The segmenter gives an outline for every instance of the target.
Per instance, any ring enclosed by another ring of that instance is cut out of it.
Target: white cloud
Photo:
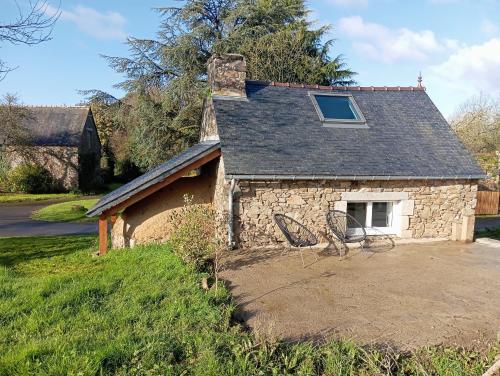
[[[127,35],[124,29],[126,20],[120,13],[110,11],[102,13],[94,9],[80,5],[78,5],[71,11],[61,9],[60,20],[74,23],[79,30],[98,39],[105,39],[122,40],[126,39]],[[57,9],[47,4],[45,11],[48,14],[52,15],[56,13]]]
[[[496,24],[490,20],[485,18],[482,22],[480,27],[480,31],[484,34],[490,36],[497,34],[499,30],[498,25]]]
[[[371,4],[372,0],[326,0],[326,1],[335,5],[337,5],[347,7],[366,7],[370,2]],[[428,3],[435,4],[450,4],[458,2],[462,0],[427,0]]]
[[[366,7],[368,4],[368,0],[329,0],[329,2],[335,5],[341,6],[344,7]]]
[[[466,91],[470,92],[472,90],[492,92],[500,92],[500,38],[493,38],[482,44],[462,47],[450,55],[447,60],[437,65],[431,66],[429,70],[430,74],[430,81],[438,83],[443,83],[457,90]]]
[[[380,61],[389,62],[400,60],[425,60],[430,54],[458,47],[458,42],[453,40],[448,40],[438,41],[433,32],[429,30],[413,31],[406,28],[394,29],[390,29],[382,25],[375,23],[366,22],[359,16],[340,18],[338,25],[338,29],[353,40],[353,47],[359,53]]]

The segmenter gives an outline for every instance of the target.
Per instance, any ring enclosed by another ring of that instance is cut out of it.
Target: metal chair
[[[332,210],[327,214],[326,219],[328,226],[331,231],[340,241],[344,247],[344,255],[347,248],[347,243],[360,243],[361,249],[364,250],[363,243],[366,239],[367,236],[365,227],[358,222],[353,216],[345,212],[337,210]],[[347,231],[350,229],[355,229],[354,232]]]
[[[274,219],[277,225],[287,240],[290,246],[298,249],[300,253],[301,258],[303,267],[305,266],[304,261],[302,250],[303,248],[312,247],[318,243],[317,237],[303,225],[295,220],[289,217],[282,214],[275,214]],[[315,253],[316,261],[318,258]]]

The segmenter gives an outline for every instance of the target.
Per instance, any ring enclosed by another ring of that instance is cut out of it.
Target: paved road
[[[476,218],[475,227],[476,231],[485,229],[490,228],[488,229],[493,229],[500,228],[500,218]]]
[[[96,223],[60,222],[34,221],[30,217],[32,211],[37,210],[52,203],[62,201],[45,201],[37,203],[24,203],[0,204],[0,237],[23,236],[65,235],[82,234],[92,234],[97,233],[98,228]]]
[[[60,222],[35,221],[30,218],[32,212],[50,204],[62,201],[47,200],[35,203],[18,203],[0,204],[0,237],[21,236],[65,235],[80,234],[95,234],[99,231],[96,223]],[[488,229],[500,228],[500,218],[482,218],[476,220],[475,230]]]

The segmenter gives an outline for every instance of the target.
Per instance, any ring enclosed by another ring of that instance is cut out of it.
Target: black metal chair
[[[345,212],[337,210],[332,210],[327,214],[326,219],[329,228],[333,234],[337,237],[344,247],[344,255],[347,248],[347,243],[360,243],[361,249],[364,250],[363,243],[366,239],[367,234],[364,226],[359,223],[353,216]],[[353,230],[355,231],[349,231],[349,229]]]
[[[275,214],[274,219],[277,225],[285,237],[289,244],[291,248],[296,248],[299,250],[303,266],[305,266],[302,251],[303,248],[312,247],[318,243],[317,237],[303,225],[297,221],[289,217],[282,214]],[[316,261],[318,258],[315,253]]]

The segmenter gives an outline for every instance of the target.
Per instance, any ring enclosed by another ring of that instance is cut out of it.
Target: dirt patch
[[[223,275],[238,305],[238,317],[254,329],[269,332],[286,340],[312,339],[321,341],[333,337],[349,337],[363,344],[389,345],[402,349],[410,349],[427,345],[443,344],[477,348],[495,340],[500,327],[500,250],[477,244],[465,245],[451,242],[428,244],[406,245],[387,250],[379,249],[375,252],[351,251],[343,261],[328,251],[319,252],[319,261],[305,250],[306,267],[303,268],[298,253],[284,254],[279,250],[237,251],[226,259]]]

